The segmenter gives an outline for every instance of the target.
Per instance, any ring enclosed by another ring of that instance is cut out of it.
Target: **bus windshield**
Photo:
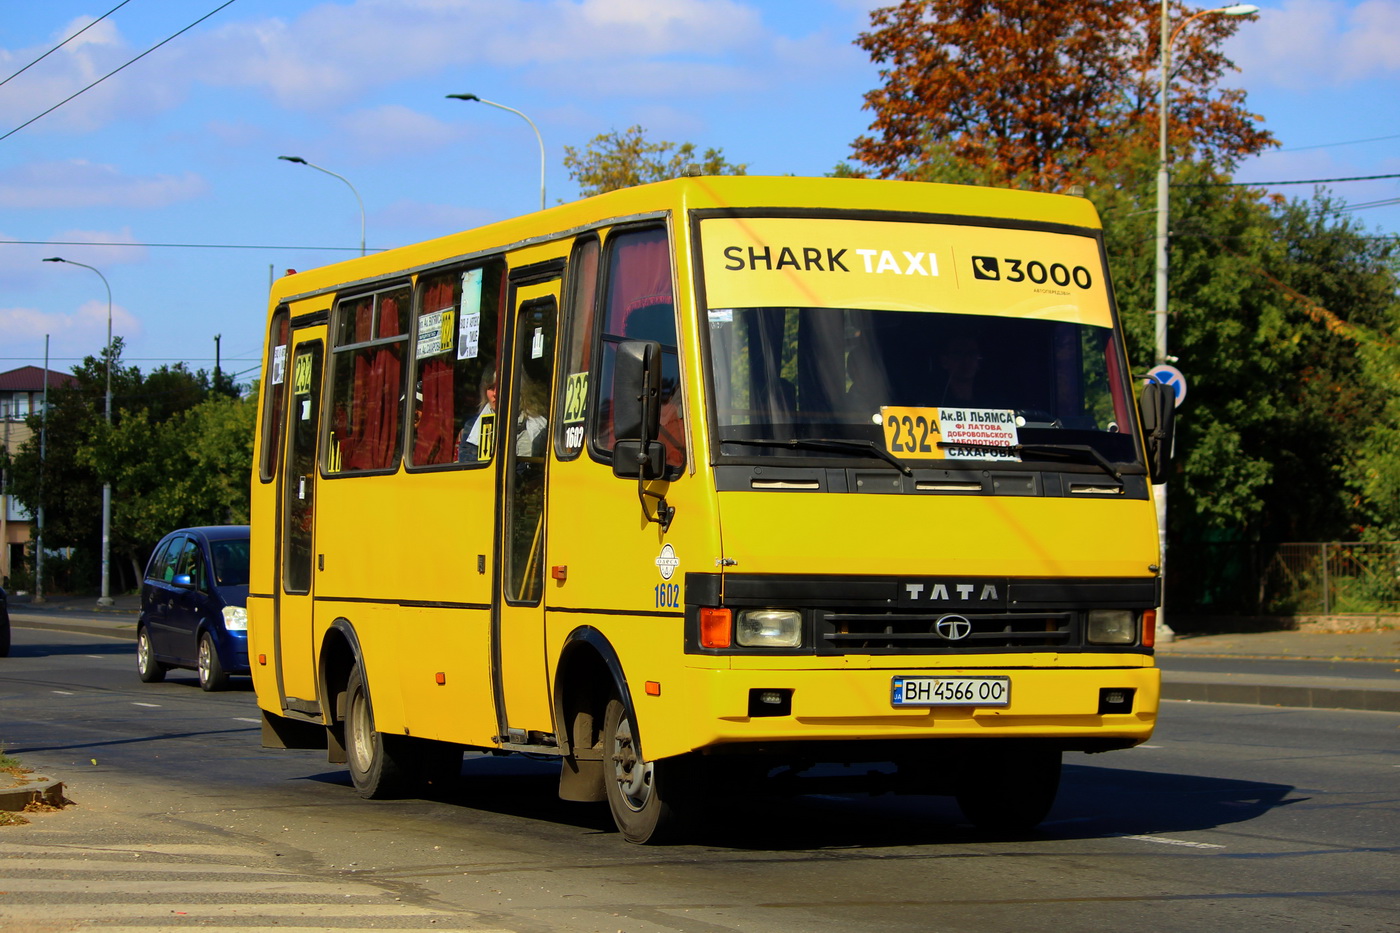
[[[1015,459],[985,448],[1006,445],[1086,445],[1112,462],[1134,461],[1135,452],[1111,329],[1067,322],[999,317],[838,308],[767,308],[712,309],[709,313],[710,357],[722,454],[830,456],[833,448],[816,445],[761,445],[750,441],[854,440],[914,459]]]
[[[854,454],[895,460],[901,468],[914,461],[1039,461],[1132,464],[1139,460],[1127,382],[1098,241],[1075,230],[860,218],[727,216],[702,218],[699,228],[708,330],[708,366],[718,454],[730,457],[831,457]]]

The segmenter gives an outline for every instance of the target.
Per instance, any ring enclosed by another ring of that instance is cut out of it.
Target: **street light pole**
[[[298,156],[287,156],[283,155],[276,158],[298,164],[301,164],[337,178],[347,185],[355,196],[359,206],[361,225],[360,247],[362,256],[366,255],[365,236],[365,210],[362,198],[348,179],[339,174],[312,163]]]
[[[534,122],[525,114],[519,110],[505,105],[481,98],[474,94],[467,93],[445,95],[449,99],[457,99],[467,101],[474,101],[517,114],[528,123],[536,135],[540,153],[540,209],[544,210],[546,206],[546,156],[541,134]]]
[[[114,602],[110,594],[110,542],[111,520],[111,486],[109,481],[103,483],[102,506],[101,593],[97,602],[99,606],[110,607]],[[107,293],[107,321],[105,419],[110,429],[112,418],[112,392],[111,379],[112,357],[112,298],[110,285],[101,271],[92,266],[58,257],[52,257],[41,260],[45,262],[65,263],[86,268],[96,273],[102,280]],[[47,385],[47,369],[44,377]]]
[[[1169,32],[1169,0],[1162,0],[1160,18],[1159,160],[1156,196],[1156,228],[1154,361],[1157,366],[1171,361],[1168,351],[1168,275],[1169,207],[1168,90],[1170,77],[1170,49],[1176,38],[1187,24],[1200,17],[1211,15],[1241,16],[1258,13],[1258,7],[1251,4],[1239,4],[1199,11],[1185,18],[1173,31]],[[1164,482],[1154,487],[1159,532],[1159,571],[1165,581],[1167,542],[1167,490]],[[1157,635],[1159,641],[1171,641],[1175,635],[1166,623],[1164,608],[1159,606],[1157,616]]]

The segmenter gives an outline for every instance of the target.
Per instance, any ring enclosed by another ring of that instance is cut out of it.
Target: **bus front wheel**
[[[676,808],[686,790],[684,761],[674,759],[651,763],[640,756],[637,731],[631,713],[620,699],[614,698],[608,702],[605,714],[603,736],[603,760],[607,800],[618,829],[627,841],[639,844],[659,843],[673,839],[682,824]]]
[[[376,732],[373,712],[361,664],[356,663],[347,680],[344,731],[347,765],[356,791],[363,797],[370,799],[380,799],[393,796],[400,792],[406,783],[406,772],[388,747],[393,737]]]

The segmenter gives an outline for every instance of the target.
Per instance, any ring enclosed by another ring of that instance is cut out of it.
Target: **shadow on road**
[[[738,850],[792,852],[820,849],[865,849],[1039,839],[1084,839],[1191,832],[1252,820],[1276,808],[1307,799],[1289,796],[1295,789],[1289,785],[1080,765],[1066,765],[1058,800],[1047,820],[1036,831],[1015,837],[989,835],[970,827],[950,797],[851,794],[774,796],[759,787],[739,796],[708,798],[690,834],[689,843]],[[579,804],[557,799],[557,762],[469,754],[459,780],[428,799],[448,806],[605,833],[615,832],[606,804]],[[350,787],[348,773],[340,770],[305,776],[305,780]]]

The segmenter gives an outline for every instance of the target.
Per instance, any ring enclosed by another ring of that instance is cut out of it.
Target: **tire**
[[[376,730],[371,702],[361,664],[357,662],[347,679],[344,730],[347,766],[356,791],[366,799],[383,799],[401,795],[410,783],[410,773],[395,743],[400,737],[384,735]]]
[[[956,799],[965,817],[979,829],[1000,834],[1028,832],[1044,820],[1055,800],[1061,775],[1061,753],[1059,749],[1030,746],[1016,746],[1005,748],[992,747],[970,751],[960,770]]]
[[[227,688],[230,676],[224,671],[211,635],[206,632],[201,635],[198,652],[197,666],[200,688],[207,692],[221,691]]]
[[[139,626],[137,634],[137,658],[138,676],[143,683],[155,683],[163,680],[169,668],[155,659],[155,655],[146,626]]]
[[[9,618],[6,610],[0,607],[0,657],[8,657],[10,653],[11,643],[11,634]]]
[[[681,815],[688,785],[686,763],[678,758],[649,763],[637,755],[638,735],[630,713],[620,699],[614,697],[607,705],[604,721],[603,742],[604,781],[608,803],[618,830],[627,841],[638,844],[656,844],[675,840],[683,828]]]

